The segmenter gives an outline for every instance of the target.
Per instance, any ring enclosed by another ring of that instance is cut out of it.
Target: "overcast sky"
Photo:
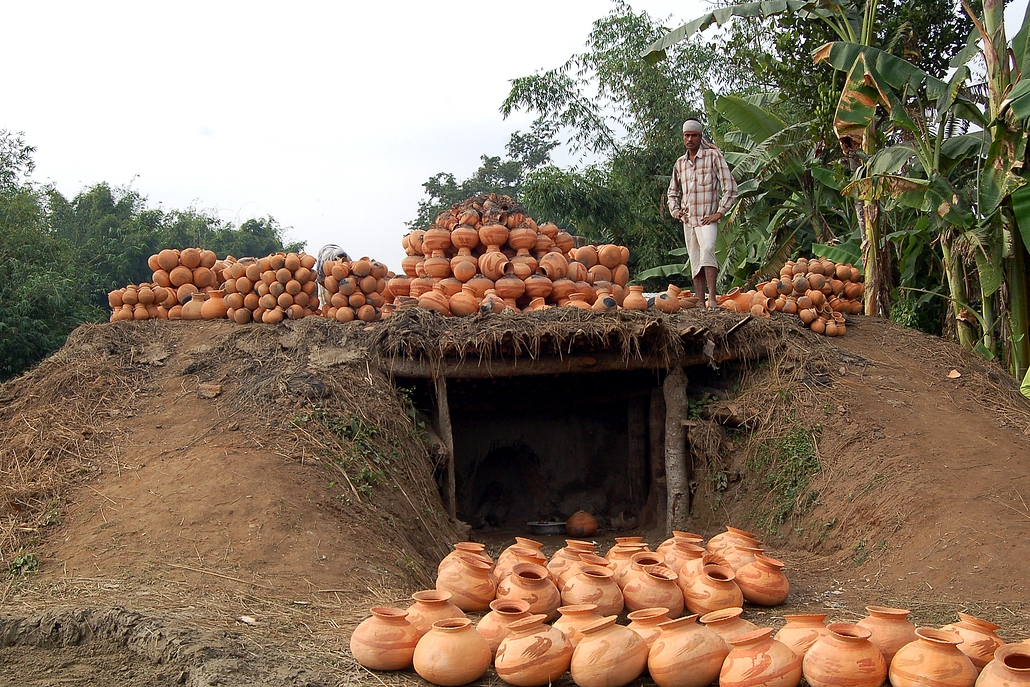
[[[165,209],[195,208],[234,222],[270,215],[288,228],[287,239],[306,241],[309,253],[326,243],[339,243],[354,256],[369,255],[398,270],[403,253],[400,240],[424,195],[421,184],[438,172],[449,171],[464,179],[478,167],[480,154],[501,155],[512,131],[527,130],[533,117],[521,113],[504,120],[498,110],[514,78],[559,65],[582,49],[592,22],[613,9],[610,0],[524,0],[514,3],[446,1],[413,3],[289,2],[53,2],[7,2],[0,53],[5,75],[0,110],[0,128],[23,133],[36,150],[36,182],[51,182],[69,198],[96,182],[131,187]],[[692,19],[709,7],[703,0],[637,0],[630,5],[660,18]],[[1009,8],[1010,32],[1017,27],[1028,0],[1015,0]]]

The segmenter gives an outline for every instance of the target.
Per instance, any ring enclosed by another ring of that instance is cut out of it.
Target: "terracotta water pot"
[[[660,553],[667,555],[667,551],[673,548],[677,542],[690,543],[690,544],[699,545],[703,544],[703,536],[690,532],[673,530],[672,535],[661,543],[655,550]],[[670,293],[673,288],[679,288],[669,285]]]
[[[827,626],[828,633],[817,640],[805,655],[802,663],[803,675],[811,687],[880,687],[887,676],[887,666],[878,648],[868,641],[871,634],[868,629],[849,623],[834,623]]]
[[[719,687],[797,687],[802,677],[802,659],[786,646],[772,638],[773,628],[761,628],[734,638],[729,641],[731,649],[723,664],[719,677]]]
[[[529,603],[520,599],[506,599],[500,600],[496,599],[490,602],[490,612],[483,616],[476,626],[476,630],[486,639],[492,653],[495,653],[502,639],[509,634],[508,624],[514,621],[529,616]]]
[[[514,566],[520,563],[530,563],[546,567],[547,559],[540,550],[526,547],[513,547],[503,559],[499,558],[499,562],[494,568],[492,577],[498,583],[510,575]]]
[[[611,563],[606,559],[595,554],[585,553],[580,553],[578,556],[579,560],[564,568],[560,572],[556,581],[556,585],[560,589],[564,588],[565,583],[584,569],[592,567],[612,569]]]
[[[826,614],[789,614],[784,616],[786,623],[773,637],[789,647],[798,655],[803,657],[811,647],[818,639],[828,633],[825,622]]]
[[[413,655],[413,665],[418,674],[431,683],[445,687],[457,687],[479,679],[486,672],[491,660],[491,652],[486,639],[473,628],[471,620],[463,618],[438,620],[418,642]]]
[[[714,631],[726,641],[736,637],[760,629],[756,625],[740,617],[743,612],[743,608],[728,608],[708,613],[700,617],[699,622]]]
[[[544,624],[545,616],[540,613],[512,622],[509,627],[511,633],[502,640],[497,650],[494,666],[499,677],[507,683],[521,687],[540,687],[551,684],[568,671],[574,650],[572,643],[561,630]]]
[[[400,608],[376,607],[371,609],[372,616],[362,621],[354,630],[350,639],[350,650],[355,659],[363,666],[372,670],[388,671],[403,670],[412,666],[415,647],[421,635],[407,619],[408,613]]]
[[[566,547],[559,548],[547,563],[546,567],[553,581],[557,584],[562,577],[562,573],[575,563],[579,562],[579,557],[580,553],[588,553],[593,551],[593,545],[585,546],[581,543],[570,541]]]
[[[481,299],[477,297],[475,289],[467,283],[463,285],[461,291],[451,296],[448,301],[448,307],[451,314],[456,317],[465,317],[478,313],[480,307]]]
[[[647,300],[643,295],[643,286],[635,285],[628,286],[629,291],[626,296],[623,302],[623,308],[629,310],[647,310]]]
[[[955,632],[959,634],[963,641],[958,648],[971,660],[978,671],[994,658],[994,652],[1005,643],[994,633],[1000,626],[988,621],[977,618],[971,615],[959,612],[960,621],[943,626],[942,630]]]
[[[616,625],[617,616],[612,615],[580,628],[583,636],[573,653],[570,669],[573,680],[580,687],[623,687],[642,675],[648,661],[648,646],[638,634],[627,627]]]
[[[612,570],[615,572],[615,580],[622,589],[627,582],[627,578],[630,574],[637,575],[642,575],[642,567],[653,565],[664,565],[665,559],[663,555],[659,553],[650,551],[638,551],[631,554],[629,565],[619,565],[619,559],[613,556],[612,560],[615,565]]]
[[[596,532],[598,524],[596,518],[591,514],[581,510],[570,516],[566,524],[566,531],[570,536],[579,537],[587,537],[591,536]]]
[[[494,282],[504,276],[504,268],[507,264],[508,260],[504,253],[500,252],[497,246],[491,244],[487,252],[480,256],[479,261],[480,272],[486,277]]]
[[[201,311],[206,295],[201,292],[191,293],[191,299],[184,304],[181,317],[185,320],[197,320],[202,319]]]
[[[628,542],[624,544],[618,544],[610,549],[606,556],[613,565],[613,569],[616,581],[620,578],[622,574],[632,563],[632,556],[636,554],[647,550],[647,545],[641,542]]]
[[[450,601],[451,593],[434,590],[424,590],[412,594],[413,604],[406,609],[408,621],[415,626],[417,632],[420,636],[428,632],[434,622],[444,619],[453,618],[465,618],[464,613]]]
[[[690,581],[689,585],[683,590],[686,607],[693,613],[704,614],[727,608],[743,607],[743,596],[735,581],[735,575],[729,567],[719,565],[709,564],[704,566],[702,574]]]
[[[761,548],[761,544],[756,535],[748,531],[730,526],[726,526],[726,531],[712,537],[707,543],[705,547],[708,552],[722,555],[723,550],[731,545],[755,548]]]
[[[551,578],[546,568],[535,564],[519,563],[512,568],[512,573],[497,585],[496,598],[501,599],[523,599],[530,604],[530,612],[535,614],[539,613],[544,614],[549,621],[557,616],[557,608],[562,604],[561,595]]]
[[[469,224],[460,224],[451,231],[450,236],[451,243],[455,248],[469,250],[478,246],[480,239],[477,229]]]
[[[757,554],[754,561],[743,566],[736,570],[736,581],[746,601],[764,606],[775,606],[784,602],[789,594],[789,582],[783,571],[784,563],[763,554]]]
[[[742,567],[755,561],[756,557],[765,551],[760,547],[740,545],[732,545],[722,548],[720,553],[729,563],[730,567],[736,572]]]
[[[481,557],[485,562],[492,563],[492,561],[485,551],[485,544],[477,542],[466,541],[452,544],[452,551],[442,558],[437,568],[437,575],[447,566],[455,562],[463,554],[470,554]]]
[[[706,627],[698,624],[696,615],[690,615],[664,623],[660,626],[661,632],[652,645],[648,657],[648,669],[652,679],[661,687],[706,687],[716,680],[730,648],[717,633]]]
[[[645,608],[666,607],[670,618],[677,618],[683,613],[684,607],[683,595],[677,584],[677,574],[663,565],[640,565],[640,575],[634,570],[625,577],[626,582],[622,589],[626,608],[632,611],[640,610]]]
[[[705,555],[705,549],[698,545],[686,543],[677,547],[677,553],[683,557],[678,572],[678,584],[683,592],[687,589],[694,579],[702,574],[703,568],[703,558]]]
[[[545,275],[553,281],[566,277],[568,269],[568,261],[561,253],[549,252],[538,258],[539,269],[543,271]]]
[[[648,546],[646,542],[644,542],[642,536],[624,536],[622,537],[615,537],[615,544],[605,553],[605,557],[610,558],[613,553],[620,547],[628,546],[631,547],[641,547],[637,550],[647,550]]]
[[[1008,644],[998,649],[995,654],[995,658],[985,666],[976,682],[976,687],[1025,687],[1030,686],[1030,647],[1027,641],[1021,644]]]
[[[624,597],[620,588],[614,580],[614,572],[606,568],[591,567],[583,569],[564,584],[561,593],[562,605],[596,604],[597,608],[597,613],[603,616],[620,614],[624,607]]]
[[[514,559],[516,555],[515,549],[529,549],[541,552],[543,547],[543,543],[532,539],[516,536],[515,543],[510,545],[499,554],[496,562],[496,566],[500,566],[504,562],[508,562],[509,559]]]
[[[664,556],[666,566],[678,574],[683,565],[694,558],[702,555],[704,550],[698,544],[683,538],[676,537],[672,546],[667,548],[659,547],[656,552],[660,553]],[[697,542],[703,541],[698,538]]]
[[[962,643],[962,637],[956,633],[921,626],[914,631],[916,640],[906,644],[898,649],[890,663],[889,677],[892,687],[972,687],[977,680],[979,671],[968,657],[958,649],[958,645]]]
[[[916,640],[915,627],[908,619],[910,611],[903,609],[875,606],[866,606],[869,616],[860,620],[857,624],[871,631],[870,641],[879,648],[886,662],[890,667],[892,659],[899,649],[907,644]]]
[[[578,604],[562,606],[558,609],[560,616],[552,625],[564,633],[574,647],[578,644],[582,637],[581,628],[603,618],[596,612],[597,604]]]
[[[499,224],[485,224],[480,226],[479,231],[479,237],[482,244],[486,246],[496,246],[500,247],[506,243],[509,235],[509,231],[506,226]]]
[[[627,615],[629,622],[628,627],[642,637],[650,648],[661,632],[659,625],[670,620],[668,609],[659,607],[634,610]]]

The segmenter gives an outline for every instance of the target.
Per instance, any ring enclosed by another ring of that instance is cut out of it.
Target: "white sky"
[[[498,110],[514,78],[559,65],[583,48],[591,23],[611,11],[610,0],[523,0],[513,3],[443,1],[433,2],[229,2],[213,0],[167,3],[96,1],[54,2],[9,2],[4,9],[0,62],[5,65],[0,128],[25,133],[26,141],[37,148],[35,181],[52,182],[68,199],[98,181],[133,188],[148,198],[148,206],[208,211],[237,224],[251,217],[272,216],[287,229],[287,239],[306,241],[309,253],[326,243],[339,243],[353,256],[369,255],[398,270],[403,255],[400,240],[424,193],[421,184],[438,171],[453,172],[460,180],[476,171],[482,154],[501,155],[512,131],[528,129],[533,117],[520,113],[504,121]],[[637,0],[630,5],[677,26],[709,7],[703,0]],[[1019,26],[1028,0],[1015,0],[1007,11],[1010,34]]]

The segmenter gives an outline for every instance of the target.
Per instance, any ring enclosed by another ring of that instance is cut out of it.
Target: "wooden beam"
[[[642,520],[644,526],[654,525],[665,532],[666,502],[666,486],[664,452],[665,438],[665,404],[661,387],[656,387],[651,391],[648,417],[649,439],[649,470],[650,474],[649,489]]]
[[[438,433],[443,441],[446,449],[446,457],[445,472],[446,480],[445,507],[448,515],[451,519],[456,519],[456,490],[455,461],[452,429],[449,411],[446,380],[445,376],[440,376],[435,379],[435,386],[437,401],[436,411],[437,417],[437,427]]]
[[[667,489],[667,503],[666,534],[674,530],[685,530],[689,514],[689,480],[687,470],[685,430],[682,421],[687,415],[688,405],[686,393],[687,379],[681,367],[671,368],[663,384],[663,394],[666,406],[665,434],[665,466]]]
[[[514,359],[468,359],[461,361],[446,360],[435,366],[426,361],[403,358],[380,358],[379,367],[384,373],[397,377],[432,379],[441,376],[449,378],[508,378],[520,376],[620,371],[665,369],[667,361],[656,356],[626,359],[620,354],[598,352],[593,354],[571,355],[564,357],[548,356],[535,359],[524,358]],[[678,362],[680,366],[704,364],[709,360],[702,354],[687,356]]]

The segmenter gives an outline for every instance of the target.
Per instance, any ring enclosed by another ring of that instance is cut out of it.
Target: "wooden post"
[[[685,430],[682,421],[687,417],[688,407],[686,393],[687,379],[681,367],[676,365],[669,372],[663,384],[663,391],[666,407],[665,436],[665,467],[667,487],[667,505],[666,534],[672,530],[685,530],[689,512],[689,488],[687,472]]]
[[[665,441],[665,404],[661,387],[657,387],[652,390],[649,402],[648,424],[649,428],[649,457],[650,479],[649,490],[644,512],[643,525],[648,526],[653,524],[665,531],[666,504],[665,463],[664,449]]]
[[[448,404],[446,378],[441,375],[435,378],[435,387],[437,399],[437,426],[438,432],[446,447],[446,462],[445,467],[446,483],[445,506],[448,516],[452,519],[456,518],[456,494],[455,461],[452,429]]]
[[[634,396],[629,399],[627,413],[627,433],[628,443],[627,466],[629,499],[632,508],[637,509],[643,506],[646,496],[648,469],[647,442],[647,410],[648,398],[641,396]],[[638,517],[643,514],[638,512]]]

